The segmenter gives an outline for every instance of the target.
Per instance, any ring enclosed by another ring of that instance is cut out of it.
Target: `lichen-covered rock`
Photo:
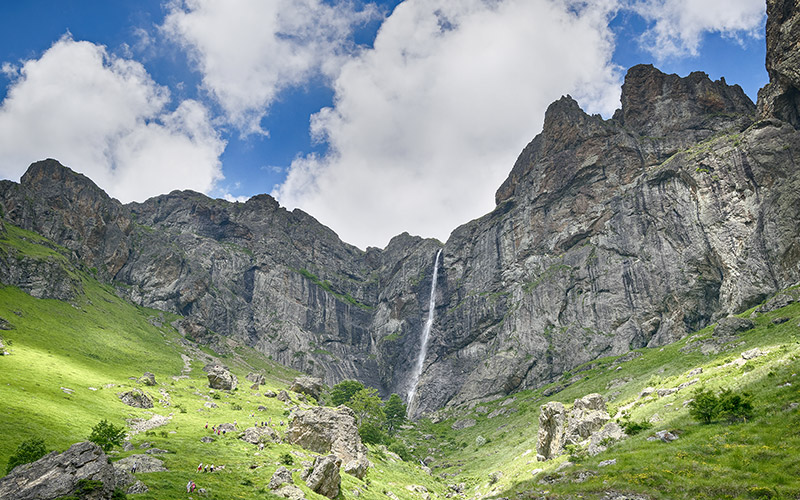
[[[332,453],[355,471],[366,470],[368,465],[366,448],[361,441],[356,423],[355,415],[351,409],[345,406],[340,406],[336,408],[324,407],[314,407],[296,413],[286,434],[286,440],[290,443],[318,453]],[[349,465],[353,461],[362,463],[360,465]],[[356,477],[363,478],[363,474]]]
[[[252,444],[256,444],[268,442],[279,442],[280,439],[277,433],[270,427],[250,427],[245,430],[240,439]]]
[[[563,450],[564,445],[563,441],[564,427],[567,416],[566,410],[563,404],[559,402],[550,402],[541,406],[539,418],[537,449],[537,459],[540,461],[548,460],[560,454]]]
[[[606,403],[600,394],[590,394],[579,399],[576,399],[568,415],[564,437],[564,444],[580,444],[591,437],[594,433],[600,430],[610,419],[610,417],[606,409]]]
[[[472,418],[463,418],[465,419],[460,419],[455,422],[451,426],[451,428],[456,431],[461,430],[475,426],[478,422]]]
[[[232,390],[236,388],[238,381],[237,377],[232,373],[223,367],[219,366],[213,366],[207,374],[210,388],[221,390]]]
[[[119,399],[128,406],[147,409],[148,408],[153,408],[153,404],[151,398],[146,395],[145,393],[137,389],[132,389],[132,390],[124,392],[118,394]]]
[[[100,482],[102,486],[87,500],[105,500],[110,499],[116,485],[114,468],[101,448],[94,443],[82,442],[72,446],[66,451],[60,454],[53,452],[30,464],[20,465],[4,477],[0,478],[0,498],[19,500],[49,500],[74,494],[79,480],[86,479]]]
[[[305,394],[312,397],[317,400],[319,400],[321,394],[324,389],[324,387],[322,379],[316,377],[302,376],[294,379],[292,384],[290,390],[297,393]]]
[[[311,490],[322,495],[332,499],[338,496],[341,483],[340,468],[342,460],[334,455],[315,457],[312,471],[306,480],[306,483]]]
[[[133,465],[136,464],[136,469],[137,473],[163,472],[168,470],[164,465],[162,460],[146,454],[135,454],[124,458],[114,463],[115,469],[128,470],[132,470]]]
[[[139,382],[147,386],[153,386],[157,385],[155,377],[153,373],[149,372],[145,372],[139,380]]]
[[[275,495],[293,500],[304,500],[305,497],[301,489],[297,487],[294,483],[291,472],[285,466],[281,466],[276,471],[271,478],[268,487]]]
[[[623,439],[627,436],[621,426],[615,422],[610,421],[599,431],[593,434],[590,438],[590,442],[587,449],[587,453],[591,456],[594,456],[605,451],[610,443]]]
[[[713,336],[718,337],[729,337],[737,335],[755,327],[755,323],[751,320],[734,316],[730,316],[720,320],[714,328]]]
[[[264,375],[260,373],[253,372],[249,372],[245,379],[255,384],[259,385],[263,385],[266,383],[266,379]]]
[[[289,395],[285,390],[281,390],[276,396],[277,399],[282,402],[287,403],[291,402],[291,398]]]

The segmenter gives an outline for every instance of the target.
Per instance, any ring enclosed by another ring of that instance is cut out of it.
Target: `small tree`
[[[717,396],[711,391],[703,388],[699,388],[694,392],[693,399],[688,406],[690,415],[696,420],[704,424],[710,424],[717,415],[717,406],[719,402]]]
[[[330,399],[332,406],[338,406],[343,404],[347,404],[356,393],[365,388],[365,386],[360,382],[353,380],[345,380],[333,386],[330,392]]]
[[[366,422],[382,427],[384,425],[386,418],[382,407],[383,403],[378,394],[376,389],[372,388],[363,388],[354,394],[346,404],[349,407],[355,412],[359,426]]]
[[[407,409],[399,395],[392,393],[385,404],[383,409],[386,419],[387,432],[392,436],[406,420],[406,413]]]
[[[103,418],[97,425],[93,427],[90,436],[88,437],[89,441],[93,442],[102,448],[106,452],[110,451],[115,446],[121,446],[125,435],[124,428],[115,426]]]
[[[10,473],[13,469],[19,465],[30,463],[39,459],[47,453],[44,440],[40,438],[32,438],[21,443],[13,455],[9,458],[6,470],[6,474]]]

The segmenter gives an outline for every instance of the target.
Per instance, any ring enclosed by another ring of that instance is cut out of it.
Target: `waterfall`
[[[421,334],[420,344],[420,348],[412,375],[410,387],[407,396],[407,404],[409,408],[409,414],[411,414],[412,403],[415,396],[419,379],[423,370],[423,365],[427,354],[427,350],[430,333],[433,324],[435,311],[435,296],[438,274],[439,258],[442,252],[440,248],[436,255],[434,266],[430,293],[428,314],[426,322]]]

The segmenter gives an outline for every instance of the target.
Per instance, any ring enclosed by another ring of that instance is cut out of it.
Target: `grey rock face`
[[[163,472],[168,470],[164,465],[162,460],[146,454],[135,454],[124,458],[114,463],[115,468],[118,468],[122,470],[131,470],[135,462],[136,468],[137,473]]]
[[[152,408],[153,406],[152,400],[143,392],[136,389],[135,389],[118,394],[119,399],[128,406],[139,408]]]
[[[260,373],[256,373],[252,372],[246,376],[246,379],[254,384],[260,385],[264,385],[266,380],[264,375]]]
[[[296,413],[286,434],[286,440],[290,443],[318,453],[332,453],[347,465],[354,461],[361,463],[356,467],[365,470],[368,465],[366,448],[363,444],[357,430],[355,414],[347,406],[340,406],[336,408],[324,407],[313,407],[307,410]]]
[[[342,460],[334,455],[315,457],[312,471],[306,480],[306,483],[311,490],[322,495],[332,499],[338,496],[341,483],[340,468]]]
[[[767,13],[766,38],[767,48],[766,67],[771,82],[758,92],[758,102],[760,114],[763,118],[774,117],[790,123],[796,128],[800,128],[800,68],[800,47],[796,44],[800,36],[800,7],[795,0],[767,0]]]
[[[60,454],[53,452],[33,463],[19,466],[6,476],[0,479],[0,498],[20,500],[48,500],[73,494],[79,480],[86,479],[100,481],[103,487],[95,492],[91,500],[103,500],[110,499],[115,487],[115,472],[105,453],[94,443],[84,442],[73,445],[66,451]]]
[[[598,394],[590,394],[576,400],[568,412],[561,402],[550,402],[543,405],[540,410],[537,449],[537,459],[541,461],[549,460],[563,453],[564,446],[569,444],[587,446],[589,454],[594,455],[606,450],[608,442],[623,439],[625,435],[621,427],[610,419],[604,399]]]

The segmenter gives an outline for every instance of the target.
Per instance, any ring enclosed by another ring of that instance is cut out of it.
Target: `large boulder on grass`
[[[336,408],[326,407],[314,407],[296,412],[288,430],[286,434],[286,441],[317,453],[330,453],[336,456],[352,470],[358,474],[356,477],[362,478],[368,466],[366,446],[362,442],[359,435],[354,412],[346,406],[340,406]],[[354,461],[362,464],[349,464]]]
[[[319,401],[319,399],[324,389],[323,381],[319,378],[307,376],[301,376],[294,379],[293,383],[290,388],[291,391],[298,393],[305,394]]]
[[[21,465],[15,468],[6,476],[0,479],[0,499],[29,500],[49,500],[74,495],[79,486],[83,485],[93,489],[80,498],[88,500],[106,500],[111,498],[116,485],[114,468],[101,448],[92,442],[82,442],[74,445],[61,454],[53,452],[30,464]]]
[[[137,389],[134,389],[129,391],[120,393],[118,395],[119,399],[128,406],[147,409],[153,408],[152,400],[143,392]]]
[[[231,390],[235,389],[238,383],[237,377],[224,367],[220,365],[213,365],[209,370],[207,374],[209,385],[212,389],[223,390]]]

